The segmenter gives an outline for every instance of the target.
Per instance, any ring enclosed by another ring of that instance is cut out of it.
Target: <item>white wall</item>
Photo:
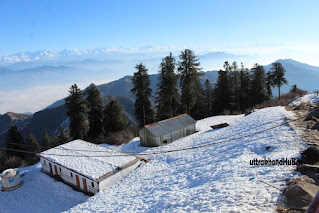
[[[118,171],[114,174],[101,181],[100,180],[99,186],[99,190],[102,190],[110,186],[115,184],[116,183],[131,172],[135,169],[140,165],[142,164],[142,161],[137,161],[137,162],[133,164],[130,166]]]
[[[87,191],[93,193],[97,193],[99,189],[98,183],[97,182],[90,179],[68,169],[52,162],[48,160],[41,157],[40,156],[40,161],[44,172],[58,176],[64,181],[68,183],[77,187],[76,176],[77,175],[79,176],[80,188],[81,189],[84,191],[83,178],[87,179],[86,180],[87,186]],[[51,163],[52,167],[52,174],[50,171],[49,163]],[[58,173],[56,174],[54,166],[56,164]],[[91,184],[92,182],[94,183],[94,187],[93,188]],[[60,170],[61,167],[61,172]]]

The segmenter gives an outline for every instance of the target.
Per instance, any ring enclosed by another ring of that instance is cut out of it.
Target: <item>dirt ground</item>
[[[287,119],[287,124],[309,145],[307,150],[301,153],[303,165],[297,167],[296,171],[300,172],[303,176],[296,180],[292,180],[287,183],[287,187],[283,190],[283,194],[286,196],[287,200],[285,209],[280,210],[280,212],[305,212],[308,206],[312,200],[319,188],[319,162],[318,158],[319,136],[319,132],[318,128],[314,129],[315,124],[319,122],[319,118],[314,117],[308,115],[312,112],[318,107],[318,104],[305,103],[300,106],[287,106],[286,109],[295,113],[295,119]],[[308,163],[311,157],[311,160],[315,159],[316,162]],[[310,154],[309,150],[313,152]],[[315,150],[315,154],[312,150]]]
[[[313,108],[317,107],[317,105],[308,103],[304,103],[306,104],[302,104],[300,107],[296,107],[290,106],[286,107],[287,110],[292,111],[294,112],[296,117],[298,120],[295,121],[291,120],[287,120],[287,122],[292,129],[294,129],[301,138],[310,145],[316,146],[319,147],[319,131],[311,128],[319,121],[315,119],[315,118],[311,120],[305,120],[309,112],[310,111],[315,109]]]

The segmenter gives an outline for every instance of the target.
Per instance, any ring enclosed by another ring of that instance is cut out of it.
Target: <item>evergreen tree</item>
[[[198,59],[190,49],[184,49],[179,56],[180,60],[178,64],[179,64],[178,70],[180,75],[181,99],[181,109],[185,112],[194,117],[202,117],[202,115],[192,115],[191,111],[196,105],[196,109],[192,110],[194,111],[203,113],[203,109],[199,109],[199,107],[203,107],[204,100],[203,91],[201,84],[199,79],[200,75],[198,72],[201,68],[200,69],[200,64]]]
[[[132,79],[133,85],[133,89],[132,87],[131,92],[136,96],[135,107],[135,115],[139,123],[140,127],[154,122],[154,112],[151,108],[151,104],[150,99],[152,90],[150,87],[150,82],[149,78],[148,71],[142,63],[135,66],[135,69],[137,69],[137,73],[136,71]]]
[[[100,92],[94,84],[93,84],[88,88],[87,93],[88,95],[86,100],[88,105],[89,112],[88,113],[89,127],[87,135],[88,138],[93,140],[104,134],[103,123],[103,117],[102,113],[103,109],[102,100],[100,94]]]
[[[16,125],[10,125],[9,129],[6,134],[6,148],[11,149],[19,150],[23,150],[23,141],[24,141],[23,137],[21,133]],[[6,152],[8,157],[11,156],[21,156],[24,154],[10,150],[9,150],[7,151]]]
[[[206,78],[205,85],[204,95],[205,97],[205,117],[209,117],[212,116],[212,112],[213,96],[213,91],[210,81],[207,79]]]
[[[199,79],[195,82],[197,83],[195,84],[198,91],[197,96],[197,98],[194,106],[191,110],[190,113],[194,119],[199,120],[199,119],[203,119],[205,116],[205,106],[204,91],[201,83]]]
[[[252,94],[251,87],[251,76],[248,69],[244,67],[243,63],[241,63],[240,74],[240,88],[239,92],[240,110],[243,111],[248,108],[251,107],[252,102],[251,99]]]
[[[231,101],[230,97],[231,95],[231,85],[230,87],[231,82],[229,77],[230,67],[228,62],[226,61],[224,65],[225,70],[222,70],[218,71],[218,78],[216,84],[215,83],[214,94],[215,96],[213,104],[213,112],[216,116],[217,115],[221,113],[226,109],[229,109],[229,104]]]
[[[52,147],[54,147],[59,145],[59,137],[55,135],[54,134],[51,138],[50,136],[51,146]]]
[[[272,88],[274,85],[274,83],[272,77],[271,72],[267,72],[266,75],[266,84],[267,98],[268,100],[272,98]]]
[[[107,106],[106,107],[103,113],[104,115],[104,119],[103,124],[104,122],[104,128],[106,133],[119,131],[125,129],[127,126],[127,121],[123,113],[122,108],[118,101],[111,99],[111,100]]]
[[[29,137],[27,138],[25,150],[27,151],[34,152],[36,153],[40,151],[40,147],[36,139],[30,131]]]
[[[60,133],[58,137],[59,140],[57,141],[59,141],[58,144],[59,145],[63,144],[69,141],[67,133],[66,133],[62,127],[60,127]]]
[[[174,71],[175,71],[175,66],[176,62],[174,57],[172,57],[172,53],[169,53],[171,54],[163,59],[162,58],[162,62],[160,66],[159,74],[158,81],[159,79],[157,97],[156,101],[157,105],[157,117],[159,120],[163,120],[172,117],[177,114],[179,99],[178,91],[177,88],[178,78]]]
[[[242,94],[241,87],[240,76],[237,63],[235,60],[230,67],[230,71],[228,74],[230,82],[229,85],[230,95],[230,99],[229,108],[233,111],[235,110],[240,111],[241,105],[241,92]]]
[[[42,140],[42,144],[43,150],[45,150],[50,149],[53,145],[51,140],[45,128],[43,131]]]
[[[253,105],[260,104],[267,100],[266,82],[265,71],[263,67],[257,64],[256,63],[252,69],[252,101]]]
[[[280,101],[280,89],[283,84],[287,84],[287,81],[284,76],[286,71],[285,70],[281,63],[275,62],[277,63],[273,63],[271,69],[271,74],[274,85],[275,86],[278,88],[279,99]]]
[[[69,93],[70,93],[68,97],[65,100],[67,108],[67,115],[70,119],[70,126],[69,124],[70,132],[70,137],[74,139],[83,139],[85,135],[86,127],[86,122],[85,115],[86,111],[85,100],[84,100],[82,91],[78,88],[76,84],[75,84],[71,86]]]

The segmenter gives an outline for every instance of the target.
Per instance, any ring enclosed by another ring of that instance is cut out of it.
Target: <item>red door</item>
[[[76,182],[78,187],[80,188],[80,182],[79,177],[80,176],[76,175]]]
[[[54,165],[55,171],[55,175],[58,175],[58,172],[57,167],[58,166]]]
[[[83,185],[85,190],[87,191],[87,183],[85,178],[83,178]]]

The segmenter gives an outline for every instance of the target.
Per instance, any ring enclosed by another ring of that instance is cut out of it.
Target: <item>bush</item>
[[[87,138],[87,140],[96,144],[106,143],[112,145],[120,145],[124,143],[128,142],[133,139],[133,138],[138,136],[138,132],[139,130],[138,126],[134,125],[131,125],[122,130],[114,132],[110,132],[108,133],[104,136],[102,135],[93,140],[94,139],[91,139]]]
[[[131,140],[135,137],[134,130],[133,132],[131,128],[124,128],[126,129],[115,132],[111,132],[106,135],[105,139],[105,143],[107,143],[113,145],[120,145],[127,142]]]
[[[267,107],[280,106],[287,106],[297,97],[302,96],[306,94],[307,94],[307,92],[303,90],[299,90],[298,92],[292,92],[285,94],[282,95],[280,100],[276,99],[278,98],[272,99],[261,104],[256,105],[254,108],[259,109]]]
[[[27,166],[27,162],[19,157],[13,156],[7,157],[6,154],[2,153],[0,153],[0,172],[1,172],[7,169],[12,168],[23,167]]]

